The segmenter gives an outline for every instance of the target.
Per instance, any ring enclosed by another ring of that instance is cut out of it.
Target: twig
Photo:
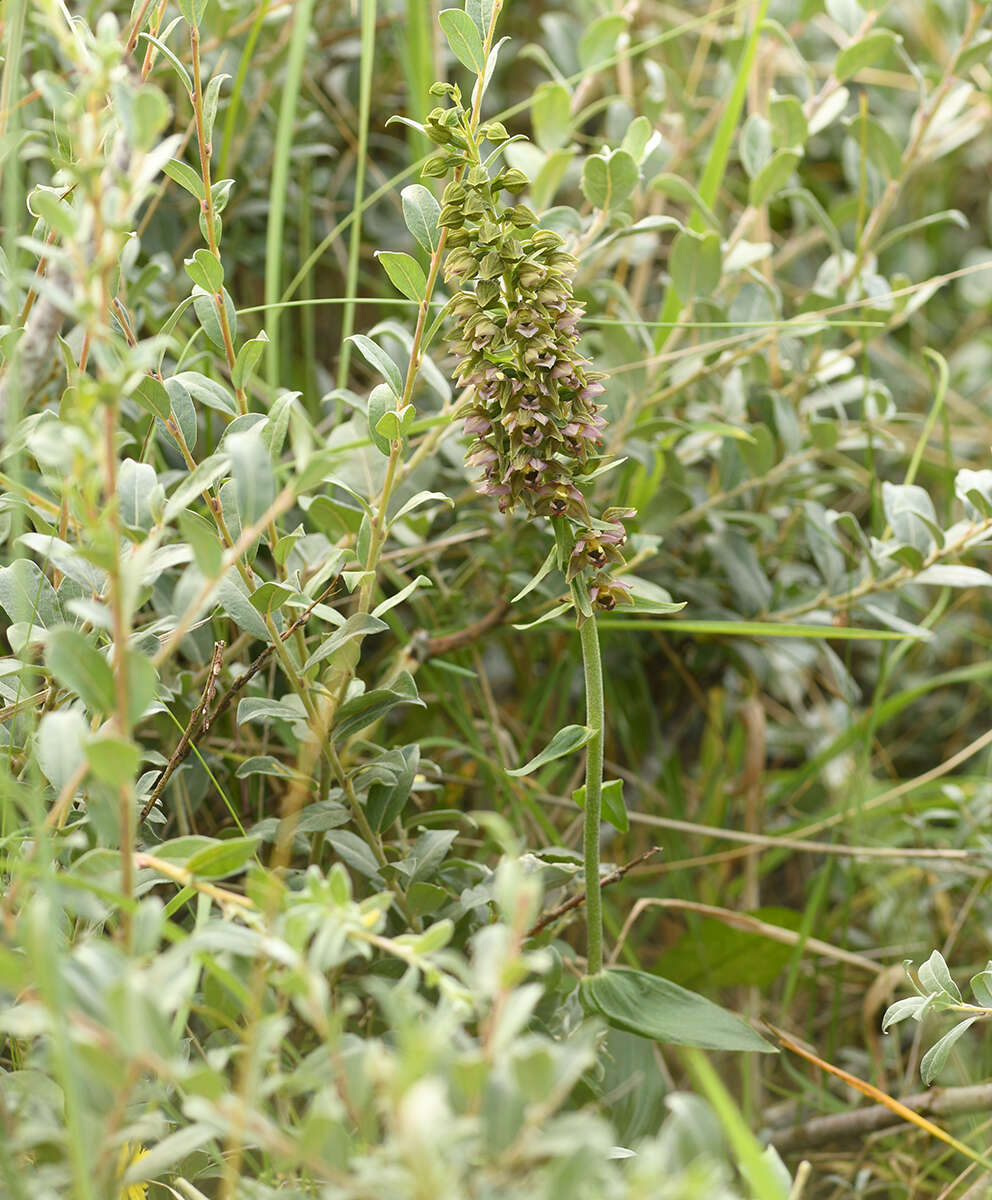
[[[770,1140],[781,1153],[805,1150],[848,1139],[861,1139],[867,1134],[899,1126],[903,1122],[899,1116],[884,1104],[875,1104],[851,1111],[814,1118],[784,1130],[772,1130]],[[985,1110],[992,1106],[992,1083],[949,1088],[936,1088],[901,1099],[903,1106],[921,1115],[943,1116]]]
[[[486,633],[500,624],[504,616],[510,609],[509,602],[502,601],[479,620],[467,627],[449,634],[430,638],[417,648],[417,659],[422,662],[432,657],[444,655],[464,646],[473,644]]]
[[[243,674],[239,676],[232,686],[221,698],[214,713],[213,720],[216,720],[230,708],[234,701],[247,684],[268,662],[274,651],[274,646],[270,643],[260,653]],[[320,594],[280,636],[280,640],[285,642],[305,624],[317,606],[330,596],[337,584],[336,576]]]
[[[174,771],[188,755],[192,747],[191,739],[199,731],[193,727],[198,717],[203,715],[203,706],[208,700],[212,700],[221,664],[217,653],[223,651],[224,643],[215,643],[215,649],[203,698],[191,718],[186,730],[169,763],[160,775],[141,813],[140,820],[145,819],[160,796]],[[226,693],[221,698],[212,715],[207,716],[202,727],[203,732],[229,709],[248,682],[266,665],[274,650],[274,645],[268,644]],[[317,606],[325,600],[336,587],[336,577],[287,629],[279,636],[284,642],[305,624]]]
[[[529,938],[535,936],[568,912],[581,906],[586,901],[586,891],[583,889],[568,900],[545,913],[528,931],[525,936]],[[600,880],[600,889],[619,881],[633,868],[641,864],[661,851],[661,847],[654,846],[628,862],[615,869]]]
[[[205,685],[200,700],[194,709],[179,741],[166,766],[162,769],[142,810],[139,820],[145,820],[164,790],[175,771],[189,754],[193,737],[209,728],[211,718],[207,710],[215,694],[218,677],[222,667],[222,659],[226,643],[220,641],[215,642]]]

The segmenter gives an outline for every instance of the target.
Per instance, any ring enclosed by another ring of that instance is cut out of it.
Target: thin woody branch
[[[526,937],[534,937],[567,913],[582,906],[586,900],[586,891],[583,889],[568,900],[545,913],[527,932]],[[661,846],[652,846],[651,848],[604,876],[600,882],[600,889],[620,881],[630,870],[661,852]]]

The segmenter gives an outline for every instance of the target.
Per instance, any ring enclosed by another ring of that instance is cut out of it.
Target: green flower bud
[[[441,210],[438,220],[438,226],[442,228],[456,228],[461,227],[464,223],[464,214],[458,205],[446,205]]]
[[[479,277],[483,280],[491,280],[496,278],[503,272],[503,261],[500,255],[495,251],[490,251],[483,258],[479,266]]]
[[[514,227],[521,229],[536,225],[538,219],[536,215],[530,208],[525,205],[517,205],[508,211],[509,218]]]
[[[465,186],[461,183],[456,181],[452,181],[445,187],[442,198],[443,204],[461,204],[464,200],[467,194]]]
[[[451,158],[447,155],[435,155],[427,160],[422,169],[421,174],[424,177],[440,178],[449,173],[451,166]]]
[[[501,189],[507,190],[513,194],[521,192],[529,186],[529,180],[525,173],[515,168],[509,168],[499,173],[494,181],[494,185]]]
[[[491,121],[482,126],[479,131],[481,135],[494,145],[499,145],[508,140],[510,136],[504,125],[498,121]]]

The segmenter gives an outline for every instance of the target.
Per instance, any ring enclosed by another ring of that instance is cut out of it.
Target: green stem
[[[584,619],[579,629],[582,650],[586,696],[586,724],[594,732],[586,747],[586,793],[583,853],[585,870],[587,937],[587,973],[594,976],[603,970],[603,925],[600,883],[600,845],[601,801],[603,774],[605,710],[601,655],[596,618]]]

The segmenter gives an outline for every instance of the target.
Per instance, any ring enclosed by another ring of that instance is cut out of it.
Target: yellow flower
[[[124,1143],[121,1148],[118,1163],[117,1175],[121,1180],[129,1169],[147,1155],[148,1151],[141,1146],[134,1147],[129,1143]],[[148,1188],[146,1183],[138,1183],[122,1187],[119,1196],[119,1200],[146,1200]]]

